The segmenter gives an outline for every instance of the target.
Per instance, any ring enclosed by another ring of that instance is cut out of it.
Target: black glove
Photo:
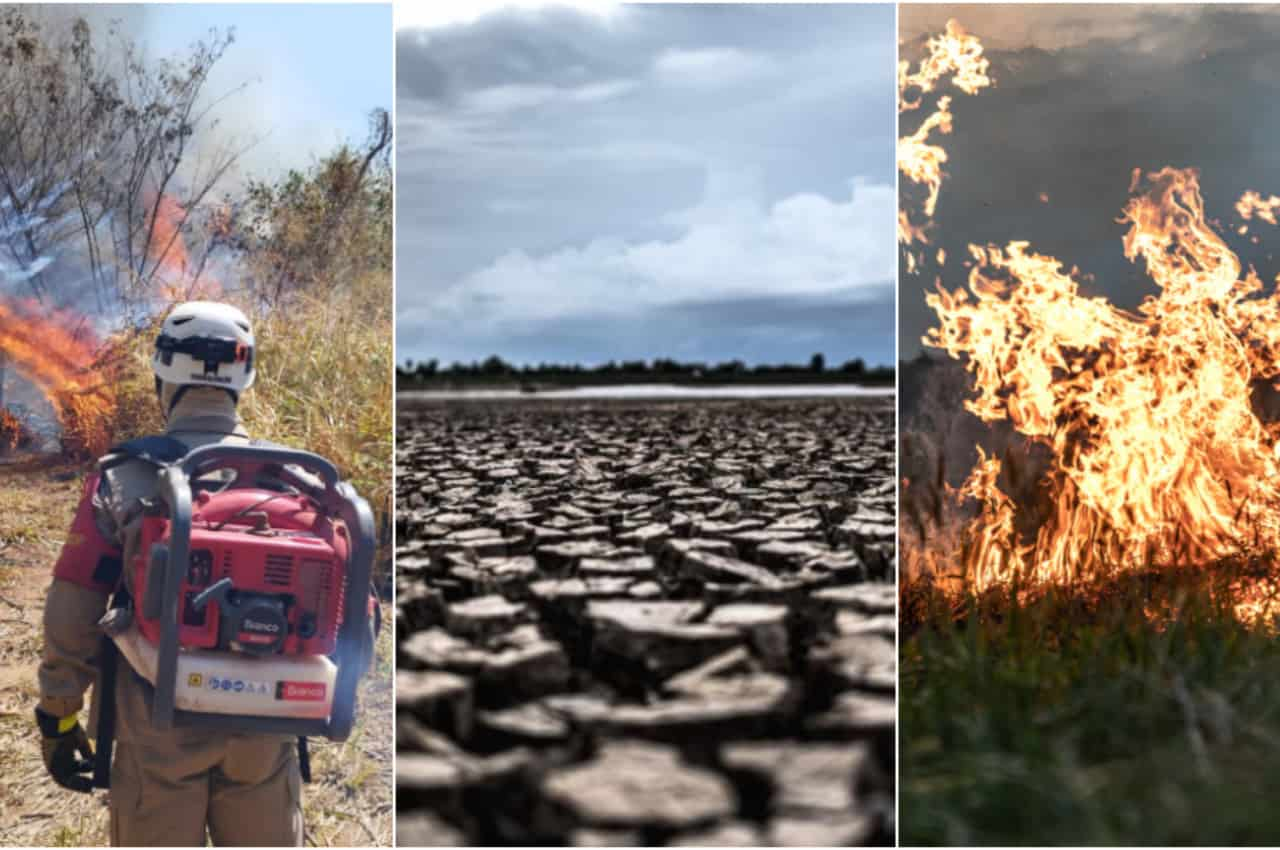
[[[87,793],[93,791],[92,774],[94,767],[94,755],[88,737],[74,715],[64,718],[58,718],[36,707],[35,712],[37,724],[42,735],[43,758],[48,771],[57,784],[70,790]]]

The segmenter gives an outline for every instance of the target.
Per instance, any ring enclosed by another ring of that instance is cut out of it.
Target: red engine
[[[328,655],[334,652],[343,616],[344,591],[350,544],[345,527],[322,513],[315,502],[303,495],[247,488],[214,493],[200,492],[193,500],[188,562],[181,586],[178,636],[181,647],[247,652],[257,654]],[[150,587],[152,545],[169,541],[170,521],[162,516],[143,519],[139,552],[131,564],[134,598],[141,601],[161,587]],[[145,617],[146,605],[138,605],[139,627],[145,639],[157,645],[162,637],[160,621]]]

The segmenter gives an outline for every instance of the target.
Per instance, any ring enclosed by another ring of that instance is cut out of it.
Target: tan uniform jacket
[[[279,736],[234,735],[184,728],[161,731],[149,722],[147,685],[121,656],[116,685],[116,731],[118,744],[111,771],[112,844],[203,846],[206,826],[216,844],[297,845],[301,840],[300,785],[294,739]],[[96,681],[101,632],[97,625],[108,604],[108,595],[56,578],[49,591],[44,614],[44,653],[39,672],[40,706],[56,716],[65,716],[81,709],[85,691]],[[95,520],[108,539],[123,547],[126,569],[136,541],[142,500],[156,497],[155,468],[140,460],[119,465],[104,476],[108,480],[95,503]],[[230,398],[218,389],[196,389],[186,392],[170,414],[166,434],[194,448],[214,443],[248,441]]]

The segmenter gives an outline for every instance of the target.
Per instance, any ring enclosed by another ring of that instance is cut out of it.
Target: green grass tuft
[[[1270,624],[1243,624],[1233,612],[1232,586],[1270,580],[1277,573],[1273,564],[1227,563],[1210,569],[1152,571],[1030,597],[1009,593],[950,600],[922,585],[904,588],[900,701],[901,779],[900,837],[903,845],[1136,844],[1278,844],[1280,838],[1280,664],[1280,645]]]

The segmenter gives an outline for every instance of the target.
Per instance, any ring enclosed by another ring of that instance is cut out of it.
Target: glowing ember
[[[9,453],[30,443],[32,436],[30,432],[19,418],[6,409],[0,409],[0,454]]]
[[[927,40],[925,55],[916,72],[910,72],[910,62],[902,61],[898,67],[898,114],[920,109],[926,96],[949,77],[952,86],[971,96],[992,83],[988,75],[989,62],[983,55],[983,47],[977,38],[968,34],[953,20],[947,23],[944,34]],[[923,205],[924,218],[933,218],[944,175],[942,168],[947,160],[946,150],[930,138],[934,132],[944,135],[952,132],[951,96],[939,97],[935,107],[914,132],[898,139],[897,154],[898,169],[908,179],[927,188],[928,192]],[[927,224],[915,223],[904,209],[899,211],[898,240],[904,245],[927,244]],[[917,272],[922,263],[923,256],[907,251],[908,272]]]

